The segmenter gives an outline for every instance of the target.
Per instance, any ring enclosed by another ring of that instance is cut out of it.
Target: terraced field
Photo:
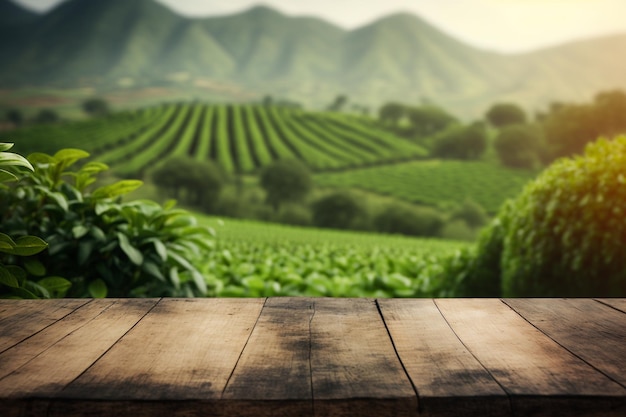
[[[428,161],[418,161],[332,173],[322,173],[315,176],[316,185],[330,187],[355,187],[400,198],[408,201],[430,205],[439,205],[447,203],[461,203],[469,197],[491,213],[496,212],[503,201],[518,194],[526,183],[536,175],[531,172],[504,168],[490,163],[445,160],[430,160]]]
[[[322,171],[366,166],[375,163],[403,161],[426,156],[426,150],[415,144],[369,125],[365,121],[345,115],[307,112],[285,108],[254,105],[211,105],[195,103],[178,103],[142,110],[97,121],[68,124],[39,129],[25,129],[14,140],[22,152],[37,151],[53,152],[63,147],[77,147],[92,152],[97,159],[110,165],[118,174],[129,177],[140,176],[148,169],[171,156],[189,156],[197,160],[214,160],[228,172],[252,173],[276,159],[293,158],[303,160],[313,171]]]

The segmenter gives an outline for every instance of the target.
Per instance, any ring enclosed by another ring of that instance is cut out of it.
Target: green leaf
[[[143,182],[139,180],[124,180],[113,184],[101,187],[95,190],[92,194],[92,198],[111,198],[126,194],[135,190],[141,186]]]
[[[91,161],[81,167],[82,168],[78,171],[81,173],[92,174],[92,175],[101,172],[105,171],[109,169],[109,166],[103,163],[94,161]]]
[[[10,150],[14,145],[14,143],[6,143],[0,142],[0,152],[2,152]]]
[[[19,286],[23,286],[27,279],[27,275],[26,271],[18,266],[12,265],[5,265],[4,267],[18,280],[18,284]]]
[[[90,295],[94,298],[106,298],[108,290],[106,283],[101,279],[97,279],[89,284],[88,289]]]
[[[176,267],[172,267],[169,272],[169,276],[172,283],[176,289],[180,289],[180,277],[178,273],[178,271]]]
[[[72,233],[75,239],[79,239],[86,235],[89,231],[89,228],[83,225],[77,225],[72,228]]]
[[[30,163],[38,165],[41,164],[52,164],[58,162],[51,156],[44,153],[32,153],[27,158]]]
[[[72,283],[66,279],[59,277],[48,277],[38,281],[37,284],[43,287],[49,292],[52,297],[59,298],[63,297],[71,287]]]
[[[119,243],[121,248],[124,252],[134,264],[140,266],[143,262],[144,259],[142,253],[130,243],[127,236],[122,233],[118,232],[117,234]]]
[[[44,265],[39,261],[35,259],[28,258],[24,260],[24,266],[28,273],[35,276],[44,276],[46,273],[46,269]]]
[[[17,176],[10,172],[3,169],[0,169],[0,182],[4,182],[17,181],[19,178]]]
[[[40,238],[33,236],[23,236],[15,239],[15,247],[13,250],[13,254],[20,256],[31,256],[41,252],[47,248],[48,244]]]
[[[157,239],[150,239],[150,240],[153,244],[157,253],[161,259],[161,260],[166,261],[167,259],[168,252],[166,247],[165,244],[161,241]]]
[[[0,265],[0,284],[2,284],[12,288],[19,288],[19,283],[17,278],[8,270],[4,267],[5,266]]]
[[[45,194],[50,198],[56,202],[59,207],[61,207],[66,213],[69,209],[69,204],[65,196],[62,194],[58,192],[51,192],[46,190]]]
[[[70,149],[63,149],[57,152],[53,157],[62,164],[66,168],[70,166],[80,159],[88,158],[90,154],[82,150],[78,149],[74,149],[68,148]]]
[[[203,295],[207,293],[207,286],[203,276],[195,269],[191,271],[192,277],[197,287]]]
[[[164,277],[159,268],[155,263],[151,262],[145,262],[142,266],[142,270],[143,270],[148,274],[164,282],[166,281],[165,277]]]
[[[0,166],[20,166],[28,169],[34,172],[34,168],[28,160],[20,155],[12,153],[4,152],[0,152]]]

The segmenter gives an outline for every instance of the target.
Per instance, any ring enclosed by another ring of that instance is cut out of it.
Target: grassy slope
[[[458,204],[469,198],[480,204],[489,212],[494,213],[505,199],[515,196],[535,174],[531,172],[503,168],[493,163],[444,160],[431,160],[427,161],[418,161],[370,168],[358,169],[336,173],[323,173],[315,176],[315,183],[322,186],[347,187],[355,187],[401,198],[408,201],[432,205]]]

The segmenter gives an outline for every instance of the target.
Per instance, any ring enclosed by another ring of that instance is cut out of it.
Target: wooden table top
[[[626,299],[379,299],[270,298],[266,299],[202,299],[0,300],[0,417],[33,416],[57,417],[84,416],[417,416],[626,416]]]

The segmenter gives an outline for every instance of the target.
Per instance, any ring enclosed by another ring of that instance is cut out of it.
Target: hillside
[[[300,159],[314,171],[344,169],[421,158],[428,154],[425,149],[407,140],[375,127],[360,118],[350,116],[311,112],[271,106],[245,105],[210,105],[195,103],[178,103],[149,108],[134,112],[119,113],[106,118],[64,124],[35,126],[13,131],[11,137],[19,153],[42,152],[53,153],[63,148],[71,147],[84,149],[91,153],[100,161],[109,164],[118,174],[126,176],[140,176],[146,171],[171,156],[187,156],[200,161],[213,160],[229,173],[253,173],[277,159]]]
[[[387,100],[413,102],[432,100],[461,115],[475,117],[496,100],[513,100],[532,108],[558,100],[581,100],[603,89],[625,87],[626,57],[623,53],[626,35],[579,42],[522,55],[502,55],[478,49],[452,38],[417,16],[402,14],[389,16],[349,32],[317,18],[287,16],[268,7],[258,6],[234,15],[195,19],[180,16],[153,0],[69,0],[39,18],[20,9],[8,0],[0,0],[0,15],[14,17],[0,19],[0,34],[11,24],[11,36],[0,37],[0,53],[12,58],[0,61],[0,88],[14,88],[27,85],[96,86],[103,92],[144,87],[165,86],[186,92],[191,97],[209,98],[231,94],[231,100],[270,94],[320,107],[329,104],[337,94],[347,94],[354,103],[376,106]]]

